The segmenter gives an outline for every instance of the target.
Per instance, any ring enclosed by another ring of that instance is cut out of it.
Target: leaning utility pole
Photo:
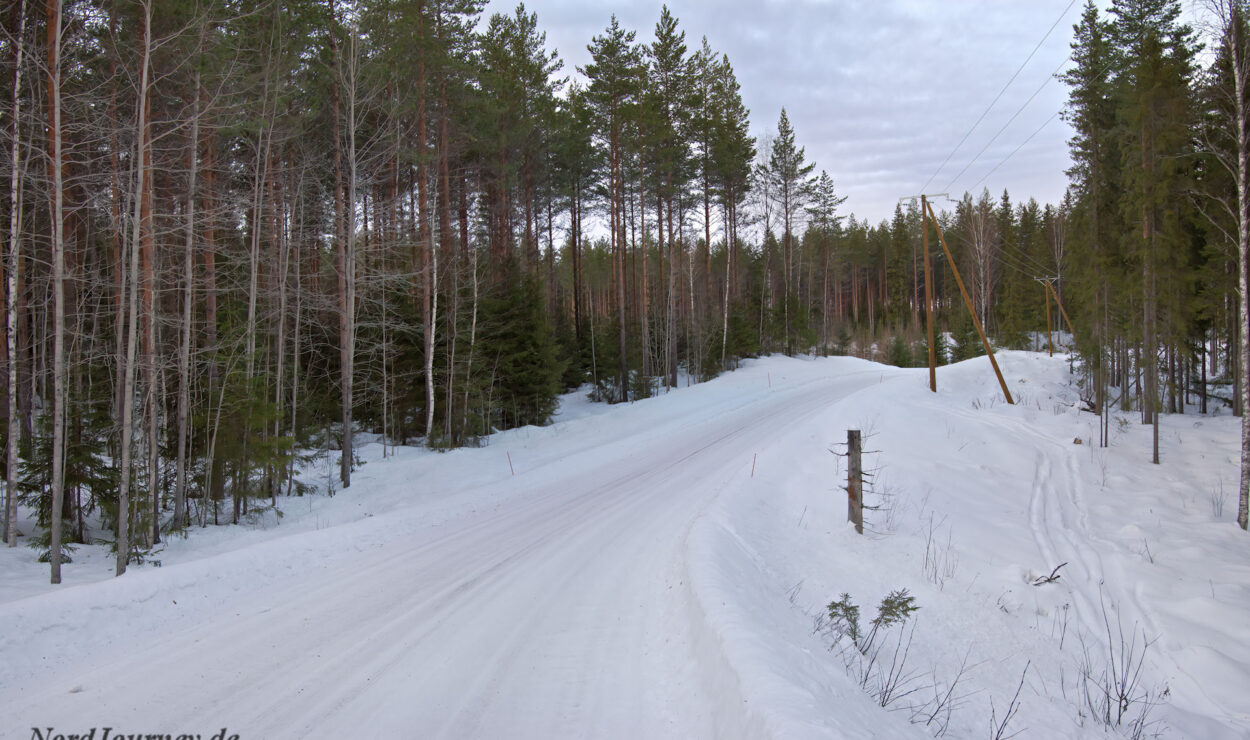
[[[931,205],[926,200],[924,206],[929,217],[933,223],[943,250],[970,315],[994,370],[1002,391],[1008,404],[1015,404],[997,362],[992,348],[986,336],[983,328],[977,316],[970,298],[934,213]]]
[[[1049,291],[1049,292],[1065,321],[1075,342],[1075,331],[1071,322],[1054,287],[1054,283],[1061,279],[1057,276],[1052,278],[1041,279]]]
[[[927,224],[931,219],[947,260],[996,375],[1007,402],[1014,405],[1013,400],[982,326],[978,318],[954,260],[947,245],[927,195],[922,194],[899,199],[913,201],[918,197],[921,201],[925,270],[926,311],[929,351],[930,385],[931,391],[936,392],[935,339],[934,335],[932,290],[929,257]],[[933,195],[933,197],[949,197],[947,193]]]

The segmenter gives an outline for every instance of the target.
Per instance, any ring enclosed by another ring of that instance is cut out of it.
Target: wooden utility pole
[[[922,194],[922,233],[926,308],[926,317],[928,340],[929,379],[931,392],[936,392],[936,356],[930,260],[929,244],[926,218],[923,214],[927,211],[927,198]]]
[[[926,202],[925,207],[934,224],[942,247],[962,296],[969,311],[973,322],[989,358],[1007,403],[1015,404],[999,367],[992,349],[974,309],[973,305],[939,225],[930,205]]]
[[[1053,285],[1053,281],[1059,278],[1053,278],[1045,281],[1044,282],[1055,302],[1069,329],[1069,331],[1075,342],[1075,332],[1071,322],[1065,310]]]
[[[857,533],[863,535],[862,462],[862,451],[861,432],[857,430],[848,430],[848,521],[854,523]]]
[[[1048,356],[1053,357],[1052,317],[1051,316],[1050,304],[1049,281],[1043,281],[1047,290],[1044,294],[1045,299],[1047,327],[1048,341]]]
[[[927,223],[929,209],[927,196],[922,194],[918,196],[912,196],[900,199],[900,202],[907,200],[914,203],[916,197],[920,197],[922,213],[922,234],[925,286],[926,317],[928,341],[929,382],[931,391],[936,393],[936,350],[933,303],[933,296]],[[944,193],[933,197],[949,197]]]

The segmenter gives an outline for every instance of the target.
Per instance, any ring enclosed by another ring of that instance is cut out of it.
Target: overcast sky
[[[960,194],[988,188],[996,197],[1006,187],[1014,199],[1058,203],[1066,185],[1068,125],[1056,116],[1066,100],[1066,87],[1052,77],[1068,57],[1073,24],[1079,21],[1083,0],[705,0],[669,0],[692,52],[705,35],[714,51],[727,54],[734,66],[755,132],[774,131],[783,105],[809,160],[833,176],[837,189],[848,198],[842,211],[876,222],[891,215],[898,198],[923,192]],[[650,42],[663,3],[650,1],[532,0],[526,3],[571,75],[590,60],[586,45],[607,26],[613,12],[624,27],[638,31],[638,41]],[[962,146],[956,146],[1057,20],[1058,24]],[[512,13],[516,2],[491,0],[486,13]]]

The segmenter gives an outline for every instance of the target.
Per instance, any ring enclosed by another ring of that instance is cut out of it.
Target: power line
[[[1047,85],[1054,80],[1059,71],[1071,60],[1070,54],[1058,66],[1053,73],[1046,78],[1043,82],[995,134],[978,153],[952,180],[945,189],[948,190],[987,150]]]
[[[1035,275],[1039,273],[1050,273],[1052,269],[1040,265],[1033,258],[1028,258],[1021,252],[1009,252],[1004,244],[998,251],[999,263],[1024,275]]]
[[[979,186],[991,175],[1017,153],[1047,126],[1059,116],[1059,111],[1057,111],[1040,126],[1019,145],[990,170],[969,189],[974,190]]]
[[[1057,268],[1045,264],[1036,257],[1027,253],[1020,244],[1011,244],[1004,239],[994,251],[999,264],[1022,274],[1031,275],[1038,273],[1048,273]],[[958,206],[963,202],[947,199]],[[993,214],[988,218],[994,218]]]
[[[972,126],[964,135],[956,146],[920,189],[920,192],[924,192],[934,179],[949,162],[985,118],[1005,92],[1027,65],[1046,40],[1075,4],[1077,0],[1072,0],[1035,46],[1026,59],[1021,64]]]
[[[1000,167],[1004,164],[1023,148],[1031,140],[1059,116],[1062,111],[1056,111],[1011,152],[1001,160],[979,180],[971,186],[968,190],[973,191],[979,186]],[[1103,67],[1099,73],[1099,77],[1105,75],[1115,63],[1114,59]],[[1046,84],[1057,75],[1059,69],[1063,67],[1062,63],[1053,75],[1043,83],[1042,87],[1037,90],[1034,94],[1035,97]],[[1064,63],[1071,59],[1071,54]],[[1032,101],[1032,97],[1028,100]],[[1000,129],[1000,134],[1003,132]],[[1024,104],[1027,105],[1029,101]]]

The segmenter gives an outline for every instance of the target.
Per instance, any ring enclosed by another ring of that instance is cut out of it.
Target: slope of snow
[[[1001,717],[1024,673],[1020,712],[1008,727],[1038,737],[1093,737],[1103,732],[1082,709],[1079,675],[1084,664],[1099,672],[1114,658],[1148,642],[1137,696],[1159,702],[1147,715],[1148,731],[1175,737],[1250,737],[1250,628],[1243,619],[1250,595],[1250,539],[1234,526],[1239,423],[1231,417],[1164,416],[1161,437],[1163,466],[1149,465],[1149,429],[1118,413],[1110,448],[1098,449],[1096,418],[1080,411],[1063,359],[1010,351],[999,358],[1018,404],[1007,406],[984,358],[939,370],[937,395],[927,390],[927,371],[900,371],[884,383],[831,405],[781,439],[762,442],[756,478],[727,493],[699,524],[697,545],[710,554],[695,581],[727,601],[747,582],[769,587],[720,615],[719,630],[735,632],[742,655],[771,656],[749,673],[775,709],[775,736],[838,736],[839,713],[830,711],[827,699],[847,692],[841,665],[811,634],[812,617],[845,591],[868,612],[890,590],[907,587],[920,605],[909,663],[919,674],[914,686],[946,685],[966,655],[970,669],[959,686],[966,699],[952,718],[950,735],[984,737],[992,711]],[[876,468],[873,502],[885,508],[867,513],[868,534],[857,537],[845,522],[844,481],[832,473],[837,460],[823,451],[844,439],[848,427],[865,431],[866,468]],[[752,616],[790,600],[795,604],[784,642]],[[1034,587],[1033,582],[1066,561],[1056,582]],[[727,561],[761,573],[760,579],[728,571]],[[791,680],[798,665],[812,668],[803,681]],[[1222,491],[1227,492],[1221,517],[1213,513]]]
[[[1161,467],[1149,465],[1149,431],[1128,414],[1113,426],[1111,447],[1097,448],[1096,417],[1080,412],[1064,359],[1010,351],[999,356],[1018,405],[1006,406],[984,358],[939,370],[937,395],[928,391],[926,370],[899,370],[849,358],[766,358],[713,381],[626,406],[607,407],[567,398],[554,425],[496,434],[485,447],[440,453],[402,448],[384,460],[373,443],[347,492],[279,500],[282,516],[261,512],[251,526],[210,528],[170,541],[157,556],[163,567],[136,567],[117,580],[102,548],[80,548],[55,589],[29,548],[0,551],[0,689],[7,700],[0,736],[28,737],[35,725],[69,732],[107,725],[132,731],[211,734],[225,725],[245,738],[310,736],[551,737],[928,737],[934,733],[906,709],[951,680],[966,660],[947,737],[985,737],[992,714],[1000,723],[1024,675],[1010,731],[1038,737],[1104,737],[1082,706],[1080,673],[1103,669],[1109,648],[1147,644],[1139,688],[1153,700],[1149,730],[1176,737],[1233,738],[1250,736],[1250,540],[1234,526],[1238,428],[1231,416],[1164,416]],[[885,593],[907,587],[919,604],[908,661],[915,693],[883,710],[854,681],[812,619],[846,591],[869,618]],[[844,444],[847,429],[863,429],[872,478],[865,536],[846,525]],[[1065,561],[1054,583],[1031,585]]]

